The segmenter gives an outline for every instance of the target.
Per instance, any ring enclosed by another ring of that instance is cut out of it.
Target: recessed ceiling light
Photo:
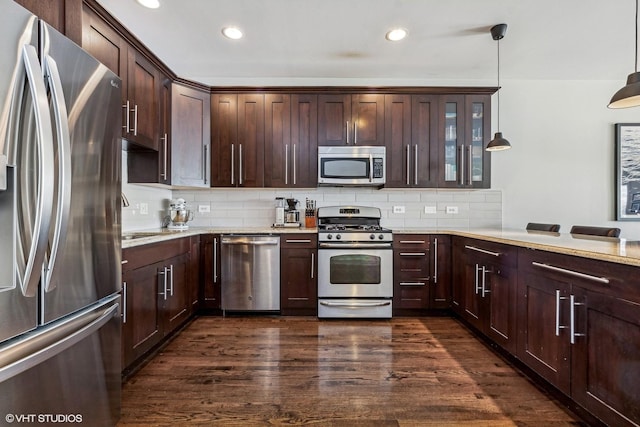
[[[243,33],[242,32],[239,28],[235,27],[226,27],[222,29],[222,34],[226,37],[230,39],[236,40],[241,38],[243,37]]]
[[[403,39],[407,36],[408,33],[406,29],[400,28],[396,28],[387,32],[385,36],[387,40],[392,41],[399,41]]]
[[[138,3],[145,7],[152,9],[156,9],[160,7],[160,3],[159,0],[137,0]]]

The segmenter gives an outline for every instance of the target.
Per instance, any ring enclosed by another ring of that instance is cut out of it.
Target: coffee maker
[[[297,209],[298,199],[288,198],[286,200],[287,206],[285,209],[285,226],[292,227],[300,227],[300,213]]]

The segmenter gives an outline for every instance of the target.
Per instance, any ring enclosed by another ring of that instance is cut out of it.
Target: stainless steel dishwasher
[[[221,277],[222,297],[221,302],[223,311],[275,311],[280,310],[280,237],[269,235],[221,235]]]

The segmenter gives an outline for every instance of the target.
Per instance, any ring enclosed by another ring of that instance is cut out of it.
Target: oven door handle
[[[367,243],[363,244],[359,243],[331,243],[321,242],[319,244],[319,248],[336,249],[392,249],[392,242],[384,243]]]
[[[334,302],[320,301],[320,304],[329,307],[349,307],[353,308],[368,307],[376,307],[387,306],[391,304],[391,301],[377,302],[366,303],[364,302]]]

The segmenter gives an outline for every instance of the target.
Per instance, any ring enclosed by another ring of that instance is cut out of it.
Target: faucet
[[[121,192],[121,201],[122,207],[129,207],[130,205],[130,204],[127,198],[123,192]]]

